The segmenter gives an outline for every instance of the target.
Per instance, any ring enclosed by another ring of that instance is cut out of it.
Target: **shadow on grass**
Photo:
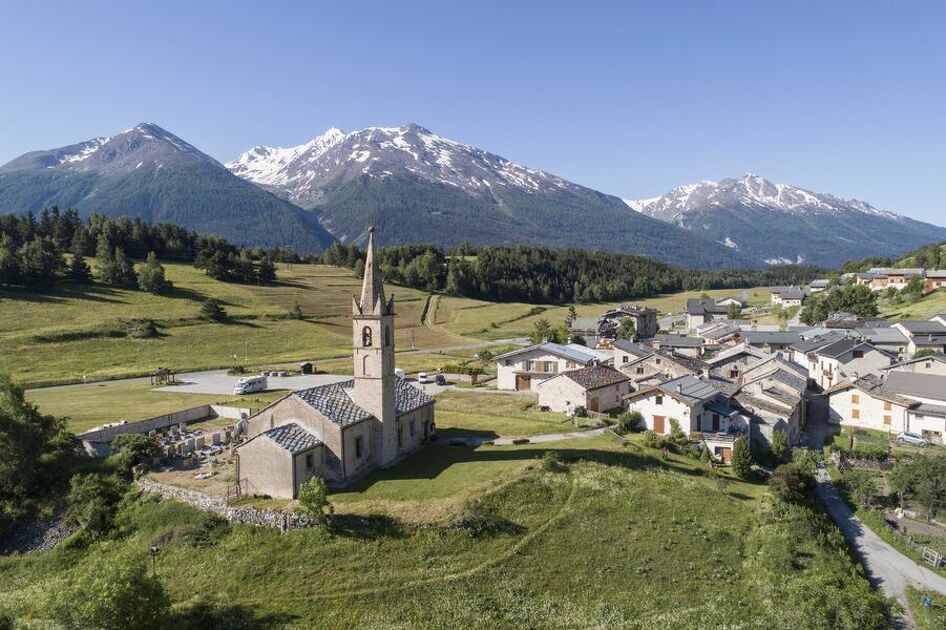
[[[406,534],[402,523],[397,519],[384,515],[367,515],[345,514],[341,515],[332,515],[330,522],[330,529],[331,533],[338,536],[360,540],[394,539],[403,538]]]
[[[188,607],[181,611],[174,614],[169,627],[185,630],[191,629],[224,628],[231,630],[261,630],[273,628],[285,628],[297,620],[297,616],[283,613],[269,614],[260,614],[248,607],[240,604],[234,604],[202,601]]]

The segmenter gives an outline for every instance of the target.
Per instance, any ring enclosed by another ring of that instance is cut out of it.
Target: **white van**
[[[239,382],[233,387],[233,394],[240,395],[264,391],[267,389],[267,378],[264,376],[255,376],[251,377],[241,378]]]
[[[429,377],[427,373],[419,372],[417,376],[418,383],[423,384],[428,384],[432,382]]]

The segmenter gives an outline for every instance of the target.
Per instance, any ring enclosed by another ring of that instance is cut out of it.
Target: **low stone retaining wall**
[[[140,479],[136,483],[143,492],[182,502],[203,511],[211,512],[232,523],[244,524],[278,529],[282,532],[289,530],[311,527],[316,524],[305,514],[300,512],[291,513],[270,509],[260,509],[249,507],[236,507],[228,505],[224,500],[195,491],[145,479]]]

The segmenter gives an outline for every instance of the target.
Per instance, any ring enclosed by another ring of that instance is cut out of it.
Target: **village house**
[[[946,377],[946,354],[930,355],[899,362],[892,365],[884,369],[884,373],[888,373],[892,371],[900,371],[924,374],[932,374]],[[944,381],[944,387],[946,387],[946,381]]]
[[[876,328],[862,327],[854,328],[853,336],[869,342],[875,347],[885,351],[899,359],[905,357],[908,349],[908,340],[904,334],[899,329],[892,327],[882,327]]]
[[[765,350],[767,352],[773,352],[782,350],[786,350],[792,345],[801,341],[801,337],[798,332],[776,331],[742,331],[741,338],[745,344]]]
[[[844,381],[829,390],[829,422],[896,433],[906,431],[918,434],[933,442],[942,444],[946,431],[946,377],[940,374],[892,370],[888,370],[884,378],[870,375]]]
[[[723,346],[738,343],[740,338],[741,330],[740,326],[734,322],[727,320],[715,320],[697,327],[694,333],[703,340],[705,345],[714,346]]]
[[[770,357],[768,353],[760,349],[743,343],[720,352],[714,357],[707,360],[710,375],[715,378],[724,379],[736,382],[746,370]]]
[[[946,270],[926,270],[924,277],[924,294],[928,294],[941,288],[946,287]]]
[[[693,333],[697,327],[713,320],[726,318],[728,313],[728,306],[722,305],[711,298],[688,298],[685,306],[686,324],[686,329],[688,333]]]
[[[679,355],[687,356],[695,358],[702,356],[704,352],[714,349],[709,346],[704,340],[698,337],[688,337],[680,335],[671,334],[655,336],[650,342],[655,350],[660,350],[669,351]]]
[[[753,419],[750,434],[753,448],[764,450],[770,447],[775,431],[785,432],[791,444],[797,442],[807,422],[808,394],[807,371],[778,353],[747,369],[740,378],[740,386],[733,396],[740,406],[752,413]]]
[[[597,317],[591,317],[587,316],[574,318],[569,325],[569,332],[574,335],[581,335],[590,346],[609,345],[604,340],[612,341],[617,338],[617,332],[622,320],[629,318],[633,321],[637,338],[647,338],[656,335],[658,331],[657,310],[652,308],[635,305],[622,305],[618,308],[609,310]]]
[[[743,308],[747,305],[747,300],[740,297],[732,296],[727,296],[716,300],[716,305],[728,308],[729,306],[734,305]]]
[[[800,307],[808,296],[807,290],[799,287],[773,287],[771,291],[770,301],[772,305],[780,306],[785,308],[794,307]]]
[[[901,332],[907,339],[906,351],[904,358],[911,358],[919,352],[925,350],[932,350],[938,353],[946,351],[946,325],[938,319],[939,316],[933,316],[930,320],[922,321],[902,321],[894,323],[893,327]]]
[[[812,336],[807,336],[804,332],[802,340],[791,345],[788,349],[788,357],[794,362],[806,368],[810,374],[814,374],[817,368],[818,357],[815,353],[818,349],[828,346],[837,341],[846,337],[845,332],[824,329],[820,329],[818,333]]]
[[[808,289],[809,293],[815,293],[824,291],[828,289],[830,285],[830,281],[827,279],[816,279],[809,282]]]
[[[548,342],[519,349],[495,357],[497,373],[497,389],[526,391],[532,389],[540,382],[553,377],[562,372],[584,368],[602,362],[602,354],[585,347],[573,344],[565,345]]]
[[[536,384],[534,388],[538,395],[538,403],[541,408],[573,415],[580,406],[590,412],[604,412],[621,407],[623,396],[632,391],[632,380],[620,371],[606,365],[592,365],[588,367],[564,372]]]
[[[389,466],[417,450],[435,435],[434,400],[394,373],[394,298],[385,299],[380,271],[374,255],[373,228],[369,234],[365,272],[360,299],[352,298],[353,379],[293,392],[247,420],[246,441],[236,449],[236,480],[246,494],[295,499],[303,482],[316,475],[334,484],[344,484],[376,468]]]
[[[848,338],[844,338],[813,351],[815,360],[809,363],[809,378],[823,389],[827,390],[843,380],[856,375],[879,374],[882,369],[895,362],[895,356],[876,348],[866,341]]]
[[[635,389],[660,383],[675,378],[689,374],[701,374],[705,367],[705,363],[698,359],[691,357],[676,355],[671,352],[654,350],[652,346],[637,344],[623,340],[619,340],[614,343],[615,351],[615,366],[625,374],[630,377],[635,385]]]

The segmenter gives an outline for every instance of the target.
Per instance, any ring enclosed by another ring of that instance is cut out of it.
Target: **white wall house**
[[[829,389],[849,377],[880,373],[894,362],[894,357],[888,353],[877,349],[867,342],[845,338],[817,350],[813,354],[816,359],[814,363],[809,362],[809,377],[824,389]]]
[[[907,430],[906,417],[907,408],[911,405],[912,401],[882,391],[878,379],[860,379],[846,381],[831,389],[828,394],[829,423],[896,433]]]
[[[539,383],[566,371],[579,369],[598,363],[601,358],[589,350],[581,351],[569,346],[552,343],[545,343],[513,351],[496,357],[497,381],[497,390],[531,390]]]

